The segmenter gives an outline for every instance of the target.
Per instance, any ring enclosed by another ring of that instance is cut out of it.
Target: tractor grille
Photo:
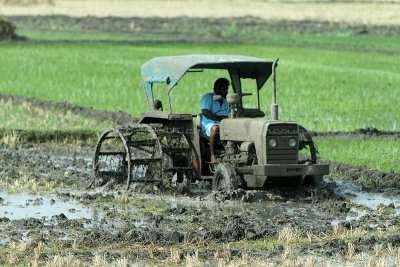
[[[295,124],[274,124],[268,126],[267,141],[267,164],[298,164],[298,126]],[[289,145],[290,141],[294,142],[292,141],[295,140],[295,146],[293,147]],[[272,147],[271,143],[276,143],[276,146]]]

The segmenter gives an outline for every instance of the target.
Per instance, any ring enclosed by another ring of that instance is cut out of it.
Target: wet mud
[[[0,173],[1,188],[0,195],[0,248],[9,256],[11,252],[6,250],[12,244],[25,243],[26,249],[18,257],[27,259],[40,242],[46,246],[43,262],[72,251],[75,258],[85,262],[99,254],[105,254],[110,263],[114,259],[125,258],[132,262],[139,260],[161,262],[171,257],[170,248],[176,248],[184,261],[183,255],[196,255],[201,260],[212,258],[229,243],[230,260],[240,259],[246,254],[251,254],[252,258],[264,260],[280,256],[289,244],[297,254],[307,256],[311,251],[325,257],[344,255],[348,248],[349,237],[337,238],[334,233],[335,229],[352,232],[356,229],[368,232],[367,236],[351,240],[359,253],[373,251],[377,244],[390,244],[395,247],[400,244],[400,236],[395,232],[388,234],[399,226],[400,198],[397,194],[366,191],[363,186],[341,178],[333,165],[333,175],[325,177],[324,183],[314,187],[288,188],[277,187],[259,191],[240,190],[228,195],[212,192],[210,184],[206,182],[169,187],[165,189],[157,184],[133,184],[129,190],[115,186],[87,189],[93,179],[91,156],[94,148],[90,145],[62,144],[52,143],[48,144],[19,144],[16,148],[0,147],[1,166]],[[308,237],[320,237],[309,243],[304,241]],[[0,258],[0,262],[6,263],[6,257]]]
[[[361,257],[362,264],[366,264],[372,257],[362,259],[361,255],[377,255],[377,249],[385,255],[400,248],[400,237],[398,233],[400,222],[399,174],[374,171],[348,165],[331,162],[331,175],[325,176],[323,182],[315,186],[293,187],[274,187],[263,190],[238,190],[226,193],[212,191],[210,181],[164,185],[152,183],[133,183],[127,191],[124,186],[109,183],[101,187],[89,188],[93,181],[92,162],[94,145],[89,143],[39,143],[21,142],[12,147],[0,144],[0,264],[45,264],[70,257],[84,266],[90,266],[100,255],[108,264],[115,264],[123,258],[127,265],[144,266],[149,264],[164,265],[206,265],[213,266],[222,264],[255,265],[264,262],[279,264],[284,260],[301,265],[312,255],[316,256],[314,265],[322,265],[328,262],[340,266],[348,262],[354,262]],[[389,254],[388,265],[396,266],[396,257]],[[74,105],[47,103],[43,105],[60,105],[69,110]],[[18,96],[13,101],[33,101]],[[39,105],[42,101],[32,100]]]
[[[400,189],[400,174],[393,172],[384,172],[382,171],[369,169],[365,167],[355,166],[350,164],[340,163],[329,161],[325,161],[330,164],[330,170],[334,175],[342,180],[357,184],[362,186],[363,190],[375,192],[383,192],[395,194],[400,194],[399,187]]]

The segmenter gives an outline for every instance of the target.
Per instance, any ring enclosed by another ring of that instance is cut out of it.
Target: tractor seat
[[[196,117],[196,123],[197,129],[201,130],[202,115],[202,113],[198,113]]]

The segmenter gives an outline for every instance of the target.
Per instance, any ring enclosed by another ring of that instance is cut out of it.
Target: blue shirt
[[[229,111],[229,106],[226,100],[227,99],[222,99],[222,104],[220,104],[220,101],[213,101],[213,97],[216,93],[209,93],[205,95],[204,95],[201,100],[201,110],[205,109],[210,110],[213,114],[221,116],[225,116],[229,115],[230,109]],[[216,121],[210,119],[203,115],[202,116],[202,120],[201,127],[204,131],[206,125],[212,123],[218,123],[220,122]]]

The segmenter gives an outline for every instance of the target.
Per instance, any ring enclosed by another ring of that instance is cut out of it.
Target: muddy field
[[[110,185],[99,188],[88,188],[93,179],[92,168],[93,144],[76,140],[68,143],[47,142],[43,143],[21,142],[11,146],[3,140],[0,150],[0,264],[44,265],[53,266],[110,266],[144,266],[153,265],[220,266],[275,265],[324,266],[359,265],[383,263],[390,266],[398,266],[400,249],[399,221],[400,207],[400,175],[379,172],[343,164],[331,163],[331,175],[324,178],[324,182],[318,186],[297,188],[270,188],[264,191],[246,191],[240,190],[226,194],[212,192],[210,183],[205,182],[190,184],[171,185],[167,189],[155,184],[132,184],[129,190]],[[104,116],[103,112],[98,113],[81,108],[82,114],[92,113],[92,116]]]

